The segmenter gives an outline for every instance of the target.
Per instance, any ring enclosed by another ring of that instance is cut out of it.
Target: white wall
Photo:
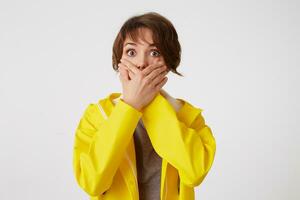
[[[212,129],[218,145],[215,160],[210,172],[202,184],[196,188],[196,199],[207,200],[254,200],[293,200],[300,199],[299,185],[300,181],[299,113],[299,65],[300,1],[208,1],[180,2],[168,1],[79,1],[55,0],[44,2],[35,0],[21,1],[0,1],[0,122],[1,126],[0,155],[0,200],[35,199],[88,199],[87,195],[77,186],[72,170],[72,148],[75,128],[84,109],[88,104],[106,96],[111,92],[119,92],[121,88],[118,77],[111,67],[111,52],[113,40],[122,23],[130,16],[150,11],[156,11],[170,19],[177,29],[182,47],[182,61],[178,70],[184,74],[184,78],[170,74],[168,83],[163,87],[173,96],[185,99],[194,105],[202,108],[207,123]]]

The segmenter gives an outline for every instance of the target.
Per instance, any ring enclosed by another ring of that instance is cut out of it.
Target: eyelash
[[[154,51],[158,53],[158,55],[156,56],[153,57],[159,57],[160,56],[160,52],[158,50],[154,49],[150,50],[153,51]],[[135,49],[128,49],[127,51],[126,49],[126,53],[129,57],[128,52]],[[131,57],[131,56],[130,55],[130,57]]]

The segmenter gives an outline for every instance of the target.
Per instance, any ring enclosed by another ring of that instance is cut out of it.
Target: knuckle
[[[143,73],[146,77],[147,74],[149,74],[149,69],[145,69],[144,71],[143,69]]]
[[[158,74],[162,71],[160,70],[162,69],[158,68],[153,71],[156,71],[154,72]]]
[[[141,78],[145,78],[146,76],[145,72],[142,71],[140,74]]]

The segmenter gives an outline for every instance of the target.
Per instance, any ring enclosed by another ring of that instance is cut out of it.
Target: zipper
[[[101,103],[97,103],[97,107],[98,106],[100,112],[105,119],[107,119],[108,118],[104,110],[100,104]]]

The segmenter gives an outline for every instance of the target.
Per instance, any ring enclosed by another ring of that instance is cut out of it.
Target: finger
[[[148,76],[146,76],[147,79],[151,81],[155,79],[154,78],[165,72],[166,71],[162,68],[157,68],[155,69],[151,72],[150,73]]]
[[[122,66],[123,70],[125,70],[127,73],[127,77],[129,74],[129,80],[130,80],[134,77],[134,73],[124,64],[123,63],[119,63],[118,65],[119,67]]]
[[[162,73],[161,73],[155,77],[153,78],[152,83],[153,85],[157,85],[158,83],[162,81],[162,79],[166,77],[166,74],[169,72],[166,71]]]
[[[157,92],[164,86],[168,79],[168,77],[164,77],[162,81],[155,86],[157,91]]]
[[[122,66],[124,70],[130,70],[127,65],[124,65],[126,64],[121,62],[117,64],[119,65],[117,66]]]
[[[119,77],[121,81],[121,82],[125,82],[129,80],[128,73],[128,71],[123,69],[123,67],[121,66],[119,66],[119,70],[120,74]]]
[[[140,71],[138,68],[138,67],[128,60],[124,58],[122,58],[121,61],[123,63],[135,74],[139,73]]]
[[[152,71],[156,69],[162,67],[163,69],[164,65],[166,69],[166,67],[163,62],[160,62],[152,64],[147,67],[142,71],[145,76],[149,75]]]

